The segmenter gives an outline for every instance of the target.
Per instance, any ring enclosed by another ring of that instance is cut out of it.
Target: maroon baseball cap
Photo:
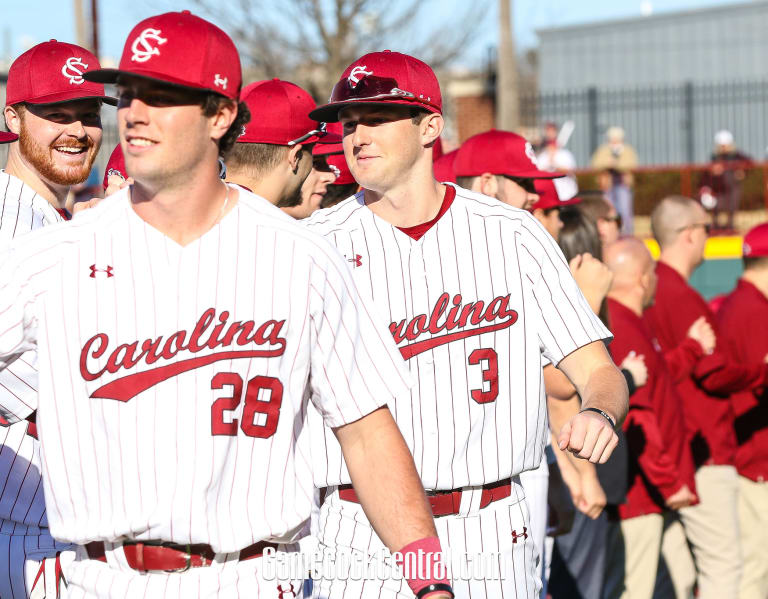
[[[329,103],[313,110],[309,117],[320,121],[331,122],[338,121],[338,112],[343,108],[350,105],[393,104],[419,107],[438,114],[442,114],[442,101],[439,83],[432,69],[425,63],[408,55],[386,50],[366,54],[349,65],[332,91]]]
[[[211,91],[238,101],[242,80],[240,59],[234,43],[225,32],[211,23],[185,10],[181,12],[170,12],[148,18],[136,25],[127,38],[118,69],[102,69],[85,73],[86,80],[104,83],[116,83],[119,75],[131,75],[192,89]]]
[[[17,140],[19,135],[10,132],[0,131],[0,143],[9,143]]]
[[[253,118],[245,127],[237,142],[242,143],[261,143],[281,145],[293,145],[298,143],[309,144],[317,142],[325,133],[320,123],[309,118],[308,114],[316,105],[310,94],[297,85],[276,78],[250,84],[243,89],[240,99],[247,104]]]
[[[317,143],[313,146],[312,155],[320,155],[343,154],[343,144],[342,127],[340,123],[339,122],[326,124],[326,135],[319,139]]]
[[[104,85],[86,80],[85,75],[101,68],[97,58],[89,51],[77,45],[51,40],[33,47],[18,57],[9,68],[6,90],[6,107],[22,102],[32,104],[46,104],[93,98],[100,99],[112,105],[116,104],[116,99],[105,95]]]
[[[326,155],[326,161],[329,166],[336,176],[336,178],[332,184],[337,185],[348,184],[356,182],[349,168],[344,155],[336,153],[336,154]]]
[[[538,168],[532,146],[524,137],[511,132],[493,129],[489,131],[478,134],[466,140],[459,149],[454,165],[454,170],[457,177],[479,176],[485,173],[531,179],[546,178],[550,179],[565,176],[561,173],[543,171]]]
[[[539,196],[539,200],[532,205],[529,210],[532,212],[537,209],[546,210],[552,208],[576,204],[581,202],[580,198],[576,197],[566,200],[560,200],[556,185],[552,179],[534,179],[534,185],[536,192]]]
[[[109,158],[105,169],[105,173],[103,181],[103,186],[106,191],[108,185],[108,178],[113,175],[121,176],[124,180],[128,178],[125,165],[124,155],[120,144],[118,144],[112,152]]]
[[[456,176],[454,170],[454,164],[458,153],[458,149],[445,154],[444,154],[433,163],[433,171],[435,179],[441,182],[445,182],[446,181],[456,183]]]
[[[763,223],[750,229],[743,239],[743,257],[761,257],[768,256],[768,223]]]

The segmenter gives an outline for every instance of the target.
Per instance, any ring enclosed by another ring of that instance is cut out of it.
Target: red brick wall
[[[455,114],[459,143],[463,143],[465,140],[473,135],[486,131],[494,127],[495,122],[495,108],[493,99],[487,96],[466,96],[455,98]]]

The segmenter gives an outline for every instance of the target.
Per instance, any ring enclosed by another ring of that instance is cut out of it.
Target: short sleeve
[[[35,308],[36,296],[32,293],[27,270],[19,263],[19,259],[12,247],[0,254],[0,385],[0,414],[11,423],[23,419],[36,409],[37,401],[36,385],[37,379],[35,370],[34,357],[27,353],[36,348],[37,320],[35,316]]]
[[[408,392],[413,383],[405,363],[388,330],[371,309],[372,300],[362,298],[346,266],[334,248],[328,245],[322,256],[313,258],[311,316],[312,327],[311,372],[312,401],[329,427],[337,427],[354,421],[391,402],[396,396]]]
[[[532,299],[533,313],[528,312],[529,321],[534,322],[543,355],[556,366],[565,357],[577,349],[598,340],[611,341],[612,335],[592,310],[573,277],[561,251],[553,239],[533,217],[524,221],[518,239],[518,253]]]

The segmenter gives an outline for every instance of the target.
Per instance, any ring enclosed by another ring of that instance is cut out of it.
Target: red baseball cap
[[[9,143],[17,140],[19,135],[10,132],[0,131],[0,143]]]
[[[103,186],[106,191],[108,184],[108,178],[112,175],[117,175],[121,177],[125,180],[128,176],[126,171],[124,155],[119,143],[112,152],[109,158],[105,169],[105,173],[103,181]]]
[[[309,118],[308,114],[316,105],[309,93],[295,84],[275,78],[250,84],[243,89],[240,99],[246,103],[254,118],[244,127],[244,131],[238,139],[238,143],[261,143],[281,145],[293,145],[299,143],[309,144],[317,142],[325,133],[320,123]]]
[[[743,243],[743,257],[761,257],[768,256],[768,223],[763,223],[754,227],[744,236]]]
[[[350,171],[343,153],[341,154],[336,154],[326,155],[326,161],[330,168],[336,176],[336,178],[332,184],[338,185],[356,183],[356,181]]]
[[[86,80],[85,75],[101,68],[98,59],[89,51],[77,45],[51,40],[33,47],[18,57],[9,68],[6,90],[6,107],[23,102],[31,104],[45,104],[92,98],[100,99],[109,104],[116,105],[116,99],[105,95],[104,85]]]
[[[534,179],[534,185],[536,192],[539,196],[539,200],[532,205],[529,210],[532,212],[537,209],[546,210],[552,208],[576,204],[581,202],[580,198],[576,197],[566,200],[560,200],[554,181],[551,179]]]
[[[342,127],[339,122],[326,124],[326,135],[319,139],[317,143],[313,147],[312,152],[313,156],[318,155],[343,154],[342,135]]]
[[[332,91],[329,103],[313,110],[309,117],[320,121],[331,122],[338,121],[338,112],[348,105],[393,104],[419,107],[438,114],[442,114],[442,101],[439,83],[432,69],[425,63],[408,55],[386,50],[366,54],[349,65]]]
[[[237,101],[239,96],[242,81],[240,59],[234,43],[225,32],[211,23],[185,10],[181,12],[170,12],[145,19],[133,28],[126,41],[118,69],[104,69],[88,72],[85,76],[86,80],[104,83],[115,83],[120,75],[131,75],[188,88],[211,91]]]
[[[466,140],[459,150],[454,165],[454,170],[457,177],[478,176],[487,173],[523,178],[545,178],[550,179],[565,176],[561,173],[543,171],[538,168],[532,146],[524,137],[511,132],[493,129],[489,131],[478,134]]]
[[[435,179],[441,182],[445,182],[446,181],[456,183],[456,176],[454,170],[454,164],[458,153],[458,149],[445,154],[444,154],[433,163],[433,171]]]

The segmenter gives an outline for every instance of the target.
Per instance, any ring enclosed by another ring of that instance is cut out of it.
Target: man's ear
[[[228,102],[221,102],[216,113],[211,117],[212,135],[213,139],[219,140],[225,135],[236,118],[238,113],[238,107],[236,102],[232,101]]]
[[[428,145],[434,143],[440,136],[444,128],[444,120],[441,115],[434,113],[428,113],[422,120],[420,123],[420,127],[423,145]]]
[[[17,110],[12,106],[6,106],[4,110],[4,115],[6,124],[8,128],[12,133],[19,134],[21,126],[21,116]]]
[[[479,187],[480,193],[494,198],[498,192],[499,186],[497,178],[495,175],[485,172],[478,177]]]
[[[289,165],[291,169],[294,174],[298,171],[298,167],[304,155],[303,148],[301,144],[297,144],[290,147],[287,156],[287,160]]]

